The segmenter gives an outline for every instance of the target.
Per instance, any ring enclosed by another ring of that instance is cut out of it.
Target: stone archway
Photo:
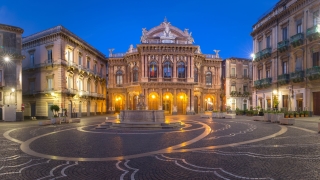
[[[173,96],[171,93],[167,92],[163,94],[162,108],[164,111],[166,115],[171,115],[172,113]]]
[[[125,100],[123,96],[121,95],[117,95],[114,97],[115,107],[115,113],[120,113],[121,110],[124,110],[124,100]]]
[[[148,101],[148,110],[158,110],[159,106],[159,97],[158,93],[154,92],[153,92],[149,94]]]
[[[188,99],[186,94],[184,93],[179,93],[176,98],[177,98],[177,114],[184,115],[186,114],[187,105]]]
[[[207,111],[211,111],[216,110],[217,107],[215,106],[217,106],[216,101],[216,99],[214,95],[206,95],[204,101],[204,110]]]

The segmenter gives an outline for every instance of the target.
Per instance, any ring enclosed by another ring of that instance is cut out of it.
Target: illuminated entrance
[[[120,96],[116,96],[115,99],[115,113],[120,113],[120,110],[124,110],[124,106],[123,102],[124,98]]]
[[[214,97],[212,96],[206,96],[205,100],[205,104],[204,108],[205,106],[205,111],[213,111],[214,110],[214,106],[213,101],[214,103]]]
[[[177,97],[177,114],[181,114],[185,115],[186,114],[187,102],[187,97],[185,93],[179,93]]]
[[[148,110],[158,110],[159,102],[159,95],[156,93],[154,92],[149,94],[148,103]]]
[[[171,93],[165,93],[163,96],[163,102],[162,109],[164,110],[165,114],[172,114],[172,107],[173,97]]]

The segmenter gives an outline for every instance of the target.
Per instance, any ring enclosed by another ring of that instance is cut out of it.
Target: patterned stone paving
[[[199,116],[171,116],[167,119],[180,119],[188,125],[184,128],[176,130],[94,130],[95,126],[104,121],[105,117],[99,116],[98,117],[82,118],[81,123],[44,126],[38,126],[36,121],[16,122],[12,123],[0,122],[0,131],[0,179],[37,179],[41,180],[58,179],[201,179],[253,179],[257,180],[280,179],[320,179],[320,136],[317,132],[317,121],[297,121],[294,126],[282,126],[278,124],[252,121],[243,116],[236,119],[206,119]]]

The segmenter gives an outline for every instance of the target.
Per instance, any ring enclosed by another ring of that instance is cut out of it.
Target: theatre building
[[[206,111],[219,110],[222,106],[222,100],[220,95],[223,94],[221,86],[222,60],[219,56],[217,50],[215,55],[202,54],[199,46],[195,44],[190,32],[186,29],[182,30],[173,26],[166,19],[160,25],[149,30],[142,28],[141,43],[135,46],[131,45],[126,53],[113,53],[113,49],[110,49],[110,53],[107,59],[108,65],[108,80],[107,99],[108,113],[117,113],[121,110],[133,110],[137,109],[138,96],[142,93],[145,97],[146,108],[149,110],[164,110],[167,115],[184,114],[191,115]]]

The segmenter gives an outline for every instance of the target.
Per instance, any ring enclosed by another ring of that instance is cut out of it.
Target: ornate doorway
[[[171,115],[172,113],[172,107],[173,97],[171,93],[165,93],[163,96],[163,103],[162,108],[164,111],[166,115]]]
[[[179,93],[177,97],[177,114],[184,115],[186,114],[187,101],[187,97],[185,93]]]
[[[149,94],[148,103],[148,110],[158,110],[159,102],[159,95],[156,93],[154,92]]]
[[[124,102],[123,104],[124,98],[121,96],[116,96],[115,99],[115,113],[120,113],[121,110],[124,110]]]
[[[197,115],[198,113],[198,97],[196,96],[194,96],[194,110]]]

